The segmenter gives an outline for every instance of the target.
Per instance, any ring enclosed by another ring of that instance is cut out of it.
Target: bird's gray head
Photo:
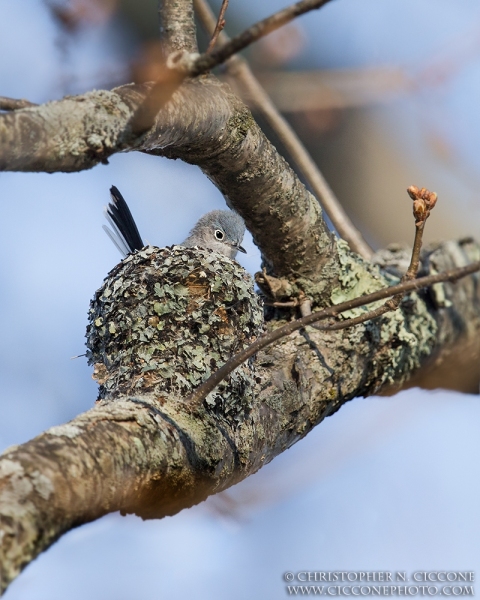
[[[197,246],[203,248],[210,249],[226,256],[231,259],[235,258],[237,251],[246,252],[241,245],[245,230],[245,225],[242,217],[233,211],[227,210],[214,210],[202,216],[193,228],[187,238],[181,245],[189,247]]]

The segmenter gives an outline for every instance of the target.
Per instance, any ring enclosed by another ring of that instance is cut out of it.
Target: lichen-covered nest
[[[208,250],[178,246],[159,248],[149,246],[130,255],[111,271],[91,303],[87,333],[87,355],[89,364],[94,364],[94,376],[100,385],[99,398],[114,398],[121,394],[139,395],[152,392],[160,398],[173,394],[177,397],[184,397],[188,394],[234,354],[254,341],[263,329],[263,312],[260,300],[254,291],[251,277],[234,261]],[[243,397],[243,411],[252,400],[254,365],[251,361],[240,367],[207,398],[207,404],[214,409],[227,413],[238,413],[235,403]]]

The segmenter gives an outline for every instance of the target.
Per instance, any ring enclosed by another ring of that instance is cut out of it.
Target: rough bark
[[[190,53],[198,52],[196,37],[196,32],[193,9],[193,3],[189,0],[165,0],[159,4],[160,29],[162,36],[162,42],[165,54],[167,56],[174,51],[185,50]]]

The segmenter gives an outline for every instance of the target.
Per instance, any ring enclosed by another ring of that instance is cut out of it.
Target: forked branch
[[[244,95],[253,105],[255,110],[262,115],[276,134],[310,187],[341,237],[347,242],[352,250],[367,260],[373,255],[371,249],[351,221],[312,158],[295,132],[280,113],[253,73],[245,59],[238,56],[232,56],[226,63],[227,73],[235,79]],[[206,0],[194,0],[195,11],[208,33],[212,34],[215,28],[215,17]],[[225,32],[221,32],[218,39],[225,44],[231,40]]]
[[[196,59],[195,64],[190,74],[196,76],[206,72],[223,63],[232,56],[266,35],[288,23],[294,19],[312,10],[319,9],[331,0],[301,0],[301,1],[291,5],[254,24],[237,36],[233,38],[227,43],[207,54],[202,55]]]
[[[134,134],[141,134],[152,126],[157,114],[187,77],[195,77],[206,73],[252,43],[304,13],[317,9],[331,0],[302,0],[256,23],[221,47],[197,56],[187,47],[183,43],[183,37],[176,47],[172,47],[172,41],[168,42],[169,54],[166,65],[167,69],[165,77],[161,77],[154,85],[132,120],[131,126]],[[172,12],[178,3],[171,0],[165,3],[172,6]],[[170,36],[169,40],[174,40],[176,36]],[[172,71],[171,79],[168,75],[168,71]],[[164,9],[165,16],[170,14]]]

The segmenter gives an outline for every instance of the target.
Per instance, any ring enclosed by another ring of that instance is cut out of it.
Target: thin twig
[[[228,58],[242,50],[254,42],[291,21],[301,15],[312,10],[319,9],[331,0],[301,0],[254,24],[246,30],[220,47],[207,54],[204,54],[197,58],[191,72],[192,76],[199,75],[226,61]]]
[[[228,6],[229,0],[222,0],[222,4],[216,24],[209,44],[207,48],[206,53],[208,53],[212,51],[216,43],[221,32],[225,26],[225,20],[224,16]]]
[[[415,220],[415,233],[414,242],[410,264],[406,272],[402,278],[401,283],[413,280],[417,275],[420,263],[420,255],[425,225],[428,218],[437,201],[437,197],[436,193],[431,192],[425,188],[420,189],[415,186],[410,186],[407,191],[413,201],[413,213]],[[362,315],[324,326],[319,326],[315,325],[314,327],[321,330],[338,330],[343,329],[377,318],[385,313],[397,310],[400,305],[405,293],[401,293],[388,300],[381,306]]]
[[[23,99],[15,99],[7,97],[0,96],[0,110],[5,111],[13,111],[25,108],[31,107],[38,106],[38,105],[27,100]]]
[[[339,202],[319,169],[295,132],[279,112],[269,96],[253,74],[247,62],[238,56],[233,56],[226,63],[228,73],[233,76],[243,90],[245,96],[250,100],[254,107],[265,119],[276,134],[310,187],[341,237],[347,242],[352,250],[368,260],[372,257],[372,250],[355,227]],[[194,0],[195,10],[206,30],[211,33],[215,26],[215,17],[206,0]],[[229,43],[229,38],[223,31],[218,39],[224,44]]]
[[[280,339],[306,326],[316,322],[362,306],[400,294],[404,294],[424,288],[435,284],[449,281],[454,282],[461,278],[472,274],[480,270],[480,260],[466,266],[453,269],[440,273],[404,282],[327,308],[291,322],[260,337],[254,343],[235,355],[194,391],[185,401],[192,407],[198,406],[213,389],[234,370],[249,358],[262,349],[274,343]]]
[[[294,300],[286,302],[269,302],[267,301],[263,303],[267,306],[283,308],[294,308],[299,306],[299,302],[298,299],[294,299]]]

